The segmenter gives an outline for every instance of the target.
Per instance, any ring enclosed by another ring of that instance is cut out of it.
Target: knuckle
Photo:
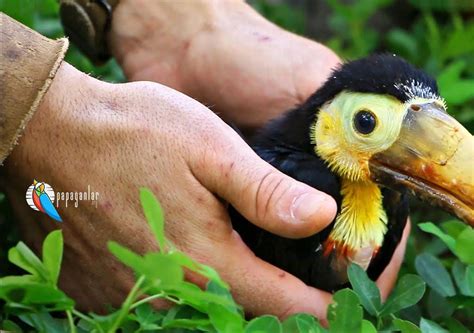
[[[256,216],[259,221],[265,220],[271,212],[272,207],[274,207],[275,203],[287,192],[289,187],[287,183],[282,175],[272,170],[270,170],[259,180],[255,197],[254,201],[255,203],[255,208]]]
[[[302,312],[302,311],[301,307],[299,303],[293,300],[288,300],[290,301],[287,301],[282,309],[277,315],[279,318],[284,319],[288,317],[293,314],[297,313]]]

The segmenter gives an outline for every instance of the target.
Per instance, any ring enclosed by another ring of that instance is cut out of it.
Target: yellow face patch
[[[352,181],[363,180],[369,180],[369,172],[368,161],[372,155],[389,148],[395,141],[399,134],[402,122],[406,112],[406,106],[395,98],[387,95],[367,94],[362,93],[342,92],[333,100],[319,110],[318,118],[313,128],[312,139],[316,146],[316,153],[327,162],[332,170],[342,177]],[[370,112],[375,119],[375,127],[371,133],[365,134],[358,132],[354,124],[355,118],[359,112]]]

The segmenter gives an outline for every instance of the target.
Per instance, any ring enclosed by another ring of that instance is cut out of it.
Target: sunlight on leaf
[[[56,230],[48,234],[43,243],[42,256],[44,265],[49,272],[50,279],[52,284],[56,286],[59,276],[60,270],[63,252],[63,236],[61,230]]]
[[[164,252],[166,249],[166,241],[164,231],[164,217],[162,209],[160,204],[152,192],[149,189],[143,188],[140,191],[140,199],[143,209],[145,215],[149,225],[158,243],[161,252]]]
[[[394,320],[394,326],[400,330],[401,332],[402,333],[421,333],[421,330],[414,324],[409,321],[404,320],[397,318],[395,319]]]
[[[474,264],[474,229],[471,227],[466,227],[459,235],[456,240],[456,253],[459,259],[463,262],[467,264]]]
[[[355,292],[349,289],[343,289],[335,293],[333,297],[333,302],[328,309],[328,315],[329,325],[332,332],[360,332],[362,326],[363,312],[359,302],[359,298]]]

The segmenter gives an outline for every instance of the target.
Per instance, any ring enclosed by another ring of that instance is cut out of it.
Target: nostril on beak
[[[410,107],[411,110],[415,112],[417,112],[421,110],[421,107],[418,105],[414,104],[413,103]]]

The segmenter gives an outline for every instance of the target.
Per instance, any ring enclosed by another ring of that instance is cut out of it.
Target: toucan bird
[[[232,210],[233,226],[256,255],[298,277],[306,283],[324,290],[334,291],[348,284],[347,267],[352,261],[367,270],[369,277],[375,280],[388,264],[401,237],[409,214],[408,197],[410,193],[434,205],[438,205],[470,224],[474,225],[474,137],[446,112],[446,105],[439,93],[435,80],[398,56],[383,54],[348,62],[335,69],[325,83],[304,103],[275,120],[270,121],[252,140],[251,145],[258,155],[278,169],[290,176],[330,195],[336,200],[338,208],[334,221],[321,232],[303,239],[288,239],[260,229]]]

